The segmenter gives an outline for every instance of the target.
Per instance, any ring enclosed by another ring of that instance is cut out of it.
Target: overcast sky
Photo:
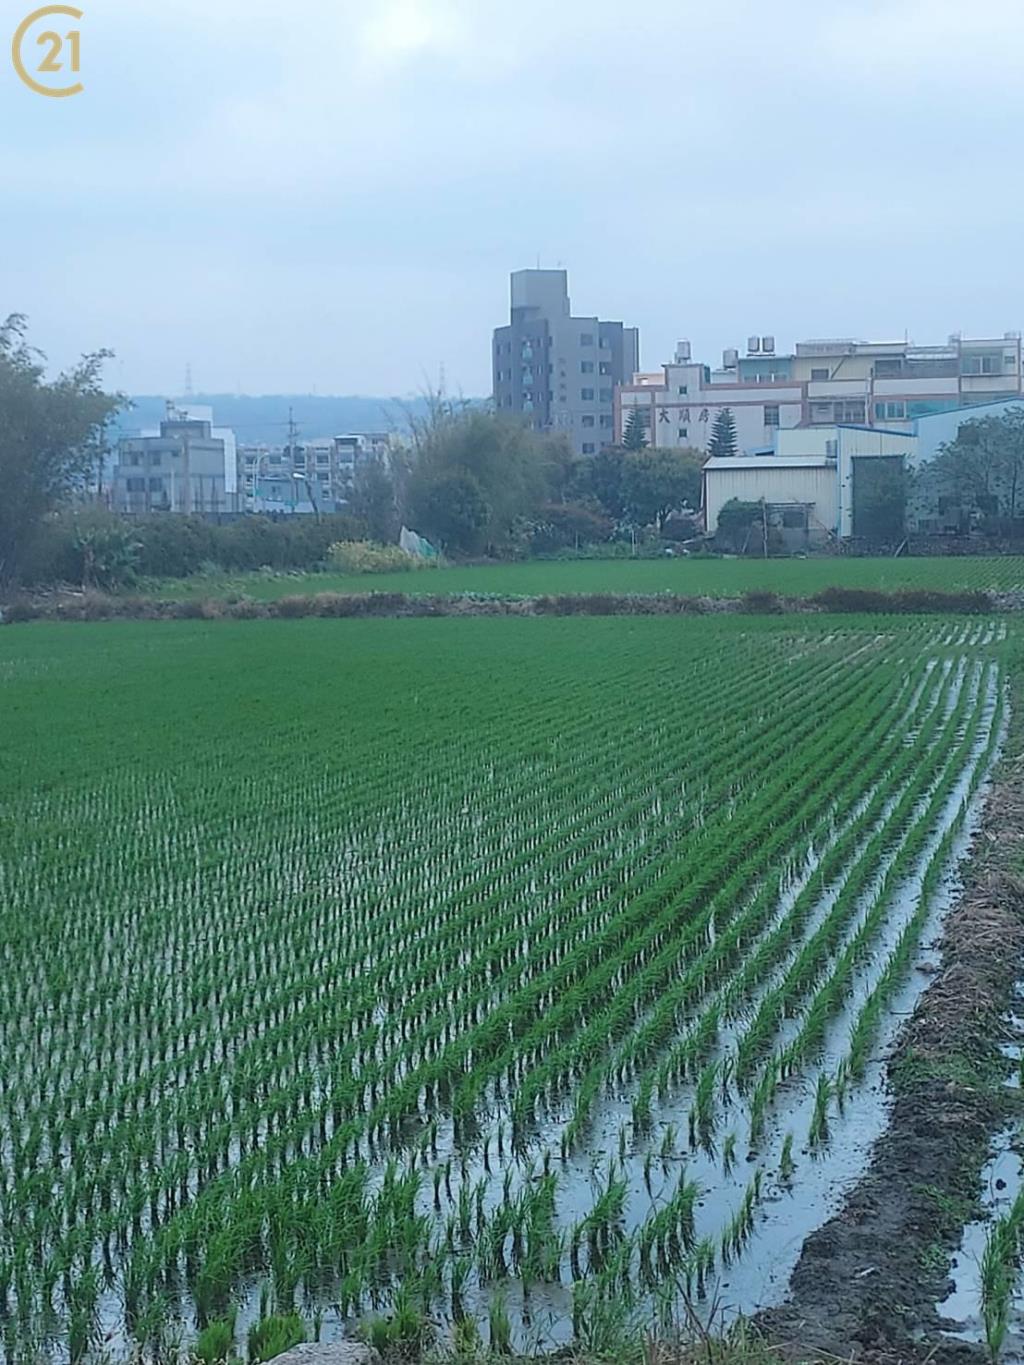
[[[643,367],[658,368],[682,336],[709,362],[753,332],[774,332],[781,350],[803,336],[852,336],[942,341],[952,329],[979,336],[1024,326],[1019,252],[1024,221],[1020,147],[1024,116],[1024,6],[1013,0],[751,0],[645,0],[360,0],[246,0],[82,0],[82,95],[47,100],[22,87],[5,57],[0,89],[2,308],[30,314],[33,340],[58,364],[101,344],[117,351],[109,377],[128,392],[180,392],[188,361],[198,391],[406,394],[444,370],[449,387],[472,395],[490,392],[489,330],[507,318],[509,270],[538,263],[568,267],[574,310],[639,324]],[[12,31],[21,15],[18,1],[5,7]]]

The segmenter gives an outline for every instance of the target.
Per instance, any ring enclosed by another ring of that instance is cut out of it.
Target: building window
[[[594,335],[591,333],[581,333],[580,338],[580,346],[594,346]]]
[[[129,477],[126,481],[126,488],[129,493],[136,492],[146,492],[146,479],[139,477]]]
[[[896,357],[877,360],[873,366],[875,378],[902,376],[903,371],[903,358]]]
[[[1001,373],[1001,356],[992,354],[980,354],[976,355],[963,355],[961,369],[963,374],[967,376],[984,375],[993,375]]]
[[[678,439],[683,440],[688,439],[688,428],[684,427],[680,427],[678,430]]]
[[[581,362],[581,373],[590,374],[594,372],[594,362],[585,360]]]
[[[776,404],[766,404],[764,408],[764,425],[767,427],[778,427],[780,424],[780,407]]]
[[[834,407],[832,403],[828,402],[816,402],[811,404],[810,409],[810,418],[812,423],[828,423],[834,420]]]
[[[613,424],[613,419],[611,415],[607,414],[602,414],[600,417],[600,426],[603,428],[611,428]]]
[[[906,402],[902,401],[896,401],[876,403],[874,408],[876,420],[903,421],[907,419]]]
[[[594,398],[594,388],[583,388],[581,391],[581,401],[592,401]]]
[[[858,400],[842,402],[835,402],[834,407],[834,421],[838,424],[842,423],[863,424],[866,419],[866,407],[865,402]]]
[[[830,377],[829,368],[812,368],[810,374],[810,378],[812,382],[817,382],[828,381]]]
[[[595,443],[583,442],[581,448],[583,454],[594,454],[596,450]]]
[[[600,374],[606,376],[611,376],[611,363],[606,361],[602,361],[599,366]]]
[[[678,385],[678,396],[686,396],[688,393],[688,386],[684,384]]]
[[[162,493],[164,488],[163,482],[162,478],[156,477],[149,478],[149,489],[151,492]]]
[[[600,391],[600,402],[611,402],[613,397],[613,392],[611,388],[602,388]]]
[[[587,414],[582,416],[582,425],[585,427],[594,427],[595,423],[595,418],[593,414]]]

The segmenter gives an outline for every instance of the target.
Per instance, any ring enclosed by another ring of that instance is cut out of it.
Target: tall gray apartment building
[[[494,329],[492,358],[494,403],[497,411],[524,415],[538,431],[565,432],[575,453],[589,456],[614,441],[614,386],[631,382],[639,366],[639,330],[595,317],[575,317],[571,311],[565,270],[527,269],[511,273],[511,312],[509,325]]]

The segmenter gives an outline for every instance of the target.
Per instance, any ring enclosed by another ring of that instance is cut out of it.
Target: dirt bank
[[[11,625],[37,620],[82,621],[122,620],[351,618],[356,617],[695,615],[738,613],[761,615],[831,612],[881,614],[985,614],[1000,610],[1018,610],[1023,604],[979,591],[944,591],[928,589],[881,590],[828,588],[810,597],[784,597],[768,591],[750,591],[739,597],[686,596],[672,593],[642,594],[547,594],[530,597],[497,596],[468,593],[432,595],[396,592],[344,593],[327,592],[260,600],[244,597],[170,600],[86,591],[59,590],[16,597],[0,607],[0,622]]]
[[[948,1260],[980,1192],[980,1174],[993,1133],[1005,1123],[1011,1093],[1002,1084],[1008,1065],[998,1049],[1007,1029],[1001,1020],[1024,966],[1024,724],[1015,718],[997,780],[989,794],[963,893],[945,922],[940,969],[920,1001],[889,1062],[888,1077],[895,1099],[890,1125],[877,1146],[870,1166],[840,1213],[807,1240],[791,1281],[789,1302],[759,1316],[758,1326],[799,1360],[823,1351],[847,1359],[883,1362],[951,1362],[984,1359],[980,1349],[943,1337],[936,1308],[948,1288]]]

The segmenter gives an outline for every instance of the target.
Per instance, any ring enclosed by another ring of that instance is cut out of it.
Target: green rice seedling
[[[199,1334],[194,1347],[194,1353],[197,1359],[205,1365],[218,1365],[229,1360],[234,1349],[235,1329],[235,1318],[233,1314],[227,1318],[215,1320],[207,1325]]]
[[[464,1256],[457,1256],[451,1261],[450,1280],[451,1313],[454,1320],[458,1321],[464,1314],[464,1297],[472,1266],[470,1259]]]
[[[474,1318],[465,1316],[455,1321],[452,1328],[452,1347],[455,1360],[461,1362],[477,1362],[483,1355],[483,1344],[480,1330]]]
[[[1014,1257],[1010,1244],[1012,1233],[1008,1218],[1004,1216],[996,1220],[987,1238],[981,1262],[981,1289],[982,1311],[987,1343],[992,1361],[998,1361],[1008,1328],[1010,1303],[1013,1285],[1012,1268]]]
[[[250,1329],[247,1341],[249,1365],[254,1365],[271,1360],[277,1355],[306,1340],[306,1330],[300,1315],[292,1314],[275,1314],[261,1320]]]
[[[812,1146],[818,1145],[827,1139],[829,1131],[828,1112],[833,1090],[832,1079],[823,1071],[818,1076],[815,1092],[815,1101],[810,1126],[809,1139]]]
[[[694,1126],[702,1144],[709,1145],[715,1126],[715,1088],[719,1073],[719,1063],[713,1062],[703,1069],[695,1091],[694,1110]]]
[[[491,1350],[500,1355],[512,1354],[512,1329],[504,1294],[496,1291],[491,1297],[488,1310],[489,1340]]]
[[[664,1164],[674,1158],[676,1151],[676,1130],[674,1124],[669,1123],[666,1127],[663,1136],[660,1152],[660,1158]]]
[[[725,1136],[722,1152],[722,1161],[723,1171],[726,1175],[730,1174],[734,1167],[736,1162],[736,1142],[737,1140],[735,1132],[731,1132]]]
[[[782,1182],[787,1185],[791,1183],[795,1168],[795,1162],[793,1156],[793,1132],[787,1132],[784,1140],[780,1158],[779,1175]]]

